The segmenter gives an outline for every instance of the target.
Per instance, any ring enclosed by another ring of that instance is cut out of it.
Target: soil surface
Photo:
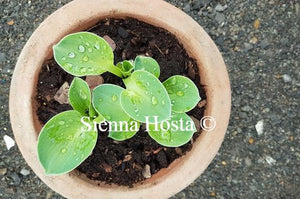
[[[139,131],[133,138],[121,142],[117,142],[108,137],[108,132],[99,132],[96,146],[92,154],[76,170],[86,174],[90,179],[103,181],[107,183],[115,183],[121,185],[133,186],[133,184],[144,180],[146,175],[146,167],[150,168],[151,175],[157,173],[161,168],[165,168],[176,159],[184,154],[192,148],[192,141],[179,148],[170,148],[164,147],[155,142],[141,126]],[[116,43],[116,48],[114,51],[115,63],[125,60],[133,59],[138,55],[144,55],[153,57],[159,63],[161,70],[160,80],[163,81],[174,75],[182,75],[187,76],[193,80],[198,87],[202,99],[206,99],[203,87],[199,83],[200,79],[198,73],[198,69],[195,60],[190,58],[183,47],[173,35],[164,30],[128,17],[127,19],[106,19],[100,22],[89,31],[102,36],[108,36]],[[71,83],[73,77],[61,69],[54,60],[47,60],[43,66],[39,78],[36,98],[39,105],[37,113],[41,122],[45,123],[53,116],[63,111],[71,109],[70,105],[62,105],[55,100],[54,96],[58,89],[66,82]],[[124,86],[121,78],[109,73],[103,74],[104,82]],[[200,120],[203,115],[205,106],[199,108],[197,105],[189,114]],[[196,132],[193,137],[193,140],[197,138],[200,132]]]

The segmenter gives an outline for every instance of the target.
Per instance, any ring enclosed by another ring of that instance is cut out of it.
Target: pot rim
[[[224,138],[229,119],[231,102],[230,84],[225,64],[219,51],[214,43],[204,30],[190,17],[182,11],[168,3],[161,0],[154,0],[150,2],[146,0],[74,0],[56,11],[51,15],[37,28],[24,47],[20,55],[15,68],[11,84],[9,101],[10,117],[15,138],[22,155],[33,170],[49,187],[67,198],[97,198],[101,196],[105,198],[147,198],[167,198],[182,190],[191,183],[205,170],[216,154]],[[60,176],[45,176],[42,168],[38,161],[36,148],[38,133],[42,127],[36,116],[35,92],[38,76],[43,62],[52,57],[52,46],[64,36],[73,32],[87,29],[106,17],[116,18],[121,17],[131,17],[158,27],[164,28],[176,36],[191,57],[195,58],[197,62],[201,79],[201,84],[205,85],[207,101],[205,116],[212,116],[216,121],[217,125],[215,129],[209,132],[203,131],[193,145],[192,150],[185,155],[175,160],[168,168],[162,169],[150,178],[140,183],[135,184],[133,188],[114,185],[109,185],[102,183],[98,186],[96,181],[91,181],[84,176],[74,172]]]

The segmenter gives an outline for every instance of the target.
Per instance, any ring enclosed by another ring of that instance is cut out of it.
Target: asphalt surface
[[[220,198],[300,198],[300,178],[299,174],[300,162],[299,137],[300,115],[299,101],[300,73],[299,61],[300,41],[300,2],[295,0],[224,0],[220,1],[204,0],[169,0],[169,2],[184,10],[202,26],[214,40],[222,53],[227,64],[232,86],[232,110],[231,119],[225,139],[219,152],[207,170],[192,184],[172,198],[207,198],[211,197]],[[61,198],[40,181],[25,162],[16,145],[8,151],[3,138],[4,134],[13,137],[9,121],[8,106],[8,95],[11,78],[17,58],[26,41],[38,25],[51,13],[68,2],[68,0],[42,0],[20,1],[0,0],[0,137],[0,198]]]

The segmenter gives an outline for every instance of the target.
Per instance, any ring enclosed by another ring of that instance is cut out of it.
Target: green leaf
[[[102,38],[93,33],[85,32],[80,32],[78,33],[71,34],[65,37],[57,44],[53,48],[54,53],[54,57],[57,63],[67,72],[75,76],[98,75],[103,73],[107,71],[111,68],[113,68],[113,63],[114,59],[113,52],[111,48],[107,42]]]
[[[69,99],[70,103],[74,110],[76,110],[82,114],[83,115],[87,115],[87,113],[90,107],[91,103],[91,93],[88,85],[85,81],[80,78],[75,77],[72,82],[70,86],[69,93]]]
[[[150,124],[148,133],[150,136],[152,138],[157,142],[162,145],[168,147],[177,147],[181,146],[185,144],[192,138],[193,134],[196,130],[195,125],[192,119],[185,113],[172,113],[172,118],[162,123],[157,124],[157,126],[154,124]],[[167,125],[167,121],[171,125],[169,126]],[[180,124],[180,120],[182,120],[182,125]],[[176,125],[178,128],[177,130],[175,127]],[[161,128],[161,124],[162,126],[164,128]]]
[[[94,89],[93,92],[92,102],[95,109],[99,114],[103,115],[104,118],[108,121],[128,121],[130,118],[123,110],[120,103],[120,95],[121,93],[124,89],[121,87],[115,85],[109,84],[102,84]]]
[[[112,130],[116,129],[118,131],[111,131],[110,130],[108,138],[109,137],[115,140],[120,141],[121,141],[132,138],[138,131],[140,127],[140,123],[131,119],[127,122],[123,122],[112,125]],[[127,130],[126,128],[127,126]]]
[[[119,62],[117,65],[117,66],[120,70],[122,73],[123,79],[125,76],[125,78],[131,75],[132,72],[134,68],[133,63],[133,61],[132,60],[128,61],[126,60],[122,62]]]
[[[187,112],[193,109],[201,99],[199,95],[198,89],[196,86],[190,79],[183,76],[176,75],[171,77],[164,82],[163,83],[168,93],[171,100],[172,106],[172,111],[176,112],[181,113]]]
[[[45,170],[47,175],[54,175],[63,174],[68,172],[72,170],[82,163],[91,153],[96,144],[97,138],[97,131],[94,131],[93,124],[90,122],[86,121],[86,124],[90,125],[92,129],[88,129],[89,127],[81,122],[82,115],[78,112],[74,110],[63,112],[55,116],[48,121],[43,128],[38,138],[38,157],[41,164]]]
[[[133,72],[131,76],[123,80],[126,86],[126,90],[121,93],[121,105],[124,111],[132,118],[137,121],[141,122],[146,123],[147,119],[146,117],[148,116],[148,122],[153,123],[154,121],[154,116],[158,116],[158,121],[160,122],[167,119],[171,116],[171,104],[170,99],[166,90],[160,81],[152,74],[146,71],[139,70],[134,72]]]
[[[135,70],[143,70],[147,71],[151,73],[158,78],[160,75],[160,67],[156,60],[150,57],[141,56],[137,56],[134,63]]]

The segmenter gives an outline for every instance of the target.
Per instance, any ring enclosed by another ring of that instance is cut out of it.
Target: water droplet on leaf
[[[81,45],[78,47],[79,52],[85,52],[85,47]]]
[[[112,96],[112,101],[116,102],[115,101],[117,100],[117,96],[115,95]]]
[[[53,124],[52,124],[48,126],[48,129],[50,129],[56,126]]]
[[[61,148],[61,153],[66,153],[67,151],[66,147],[65,149],[64,147],[62,150]]]
[[[162,131],[161,134],[161,139],[165,140],[170,141],[171,137],[171,135],[170,131]]]
[[[67,55],[71,58],[74,58],[75,57],[75,53],[71,52]]]
[[[87,56],[85,56],[81,59],[86,62],[89,61],[89,57]]]
[[[100,48],[99,44],[95,44],[94,47],[95,49],[99,50]]]
[[[80,94],[81,98],[86,99],[87,99],[87,95],[85,94],[83,90],[80,90]]]
[[[58,122],[60,125],[64,125],[66,123],[64,121],[60,121]]]
[[[177,91],[176,95],[181,96],[185,95],[184,94],[184,92],[182,91]]]
[[[87,72],[87,69],[86,68],[82,68],[81,67],[80,72],[83,73]]]
[[[174,105],[175,101],[176,100],[172,100],[171,103],[171,105]]]
[[[69,69],[72,68],[73,65],[70,63],[66,63],[65,62],[64,67]]]
[[[177,79],[176,78],[172,78],[171,83],[173,85],[175,85],[177,81]]]
[[[154,96],[153,95],[151,101],[153,105],[157,105],[158,102],[156,97]]]

